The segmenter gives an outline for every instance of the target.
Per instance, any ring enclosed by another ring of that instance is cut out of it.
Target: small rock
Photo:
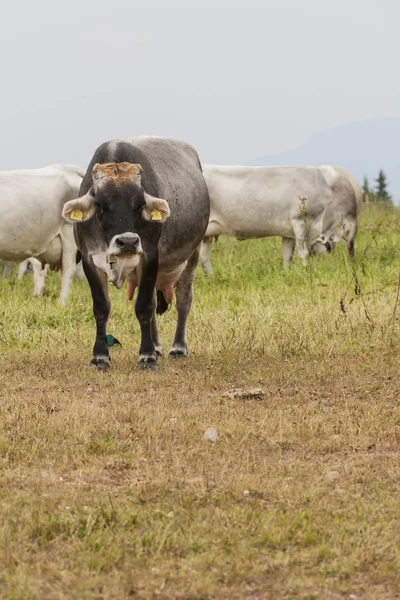
[[[361,598],[360,597],[353,594],[351,594],[348,598],[348,600],[361,600]]]
[[[248,490],[244,490],[243,494],[248,497],[250,495],[250,491]]]
[[[233,400],[240,400],[253,399],[258,400],[262,399],[265,395],[264,391],[260,388],[245,389],[237,388],[228,391],[223,394],[223,397],[229,398]]]
[[[340,478],[340,473],[337,471],[329,471],[325,476],[325,481],[328,483],[332,483],[336,481]]]
[[[203,438],[204,439],[210,442],[215,443],[218,439],[219,437],[217,432],[216,429],[212,428],[208,428],[205,432]]]

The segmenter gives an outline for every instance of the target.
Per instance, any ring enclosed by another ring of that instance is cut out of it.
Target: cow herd
[[[92,293],[96,332],[91,364],[104,371],[111,365],[107,337],[107,323],[110,312],[108,282],[120,289],[126,281],[128,298],[132,299],[137,288],[135,310],[141,331],[138,368],[142,370],[158,370],[158,356],[164,355],[155,315],[164,313],[176,295],[177,326],[169,357],[187,356],[186,324],[193,297],[193,279],[198,260],[208,275],[212,273],[210,255],[212,239],[224,234],[241,239],[282,236],[283,265],[289,267],[296,246],[300,257],[306,264],[310,253],[331,251],[337,242],[347,238],[348,252],[353,258],[358,216],[362,200],[361,191],[353,176],[342,168],[328,166],[316,167],[296,166],[262,167],[202,165],[195,149],[187,143],[156,137],[141,136],[124,140],[111,140],[97,148],[86,172],[72,165],[54,165],[41,169],[0,172],[0,257],[5,275],[13,261],[22,263],[20,276],[30,261],[34,270],[36,296],[43,291],[47,263],[61,271],[60,304],[66,304],[70,285],[80,259]]]

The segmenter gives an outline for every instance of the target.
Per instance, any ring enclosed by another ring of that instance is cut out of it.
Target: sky
[[[59,162],[74,163],[86,168],[97,145],[111,138],[148,134],[185,140],[195,145],[204,163],[243,164],[259,156],[281,152],[304,143],[313,133],[355,121],[379,117],[400,116],[400,79],[398,75],[400,3],[396,0],[144,0],[79,0],[15,0],[4,5],[0,25],[1,89],[0,132],[0,169],[33,168]]]

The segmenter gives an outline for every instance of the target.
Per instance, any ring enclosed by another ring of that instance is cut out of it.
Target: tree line
[[[378,176],[375,180],[375,186],[371,187],[370,186],[367,176],[364,176],[363,184],[362,188],[363,194],[363,198],[364,202],[382,202],[392,204],[393,202],[392,197],[388,191],[388,185],[386,176],[383,170],[380,170]]]

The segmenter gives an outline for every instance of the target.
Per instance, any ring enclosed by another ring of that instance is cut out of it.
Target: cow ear
[[[73,224],[78,222],[85,221],[92,217],[95,211],[94,201],[95,199],[93,187],[91,187],[87,194],[77,199],[69,201],[65,204],[62,213],[63,218],[68,222]]]
[[[147,221],[151,221],[163,223],[170,215],[170,211],[168,203],[163,199],[158,198],[150,195],[144,192],[145,201],[146,201],[142,214]]]

